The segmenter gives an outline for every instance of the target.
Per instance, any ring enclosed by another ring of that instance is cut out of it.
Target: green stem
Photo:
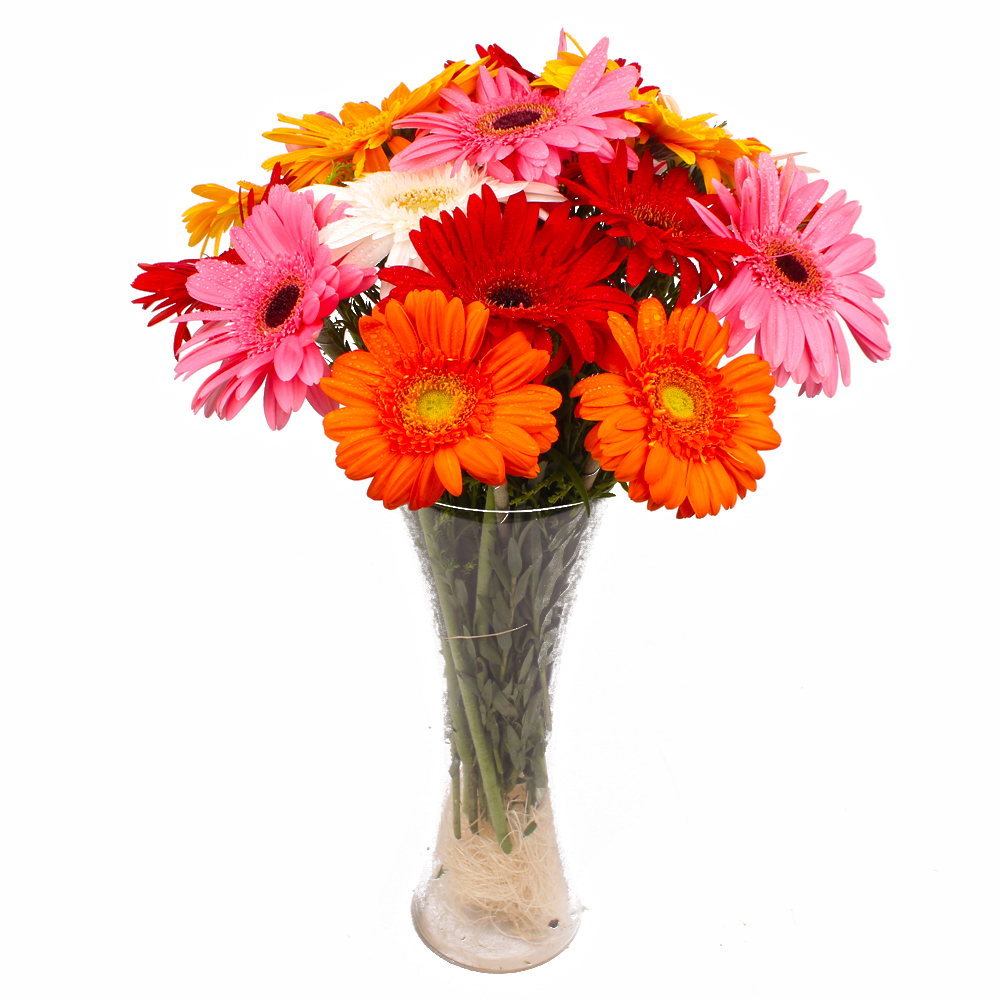
[[[484,635],[490,632],[491,614],[490,588],[493,576],[490,556],[494,548],[497,531],[497,517],[495,513],[495,500],[493,488],[486,488],[486,506],[483,519],[477,577],[476,606],[474,621],[474,632],[478,635]]]
[[[541,654],[542,643],[540,638],[535,639],[535,659],[540,678],[541,686],[544,726],[547,734],[552,727],[551,708],[549,694],[549,682],[547,670]],[[534,629],[536,637],[540,635],[540,623],[537,617],[537,606],[534,621]]]
[[[478,693],[473,686],[472,680],[466,674],[459,674],[459,682],[466,709],[466,713],[479,767],[490,822],[503,852],[509,854],[512,848],[497,775],[495,763],[478,710]]]
[[[453,831],[456,839],[461,839],[461,807],[460,760],[457,750],[453,743],[452,750],[452,763],[449,770],[452,786],[453,822]]]
[[[469,822],[471,833],[474,835],[478,834],[479,805],[478,800],[479,796],[474,763],[465,767],[464,783],[465,805],[466,812]]]
[[[449,694],[449,707],[459,752],[468,776],[473,755],[469,752],[468,739],[470,735],[485,795],[490,822],[504,853],[510,853],[511,845],[499,787],[495,764],[480,717],[478,692],[474,687],[465,666],[461,642],[451,648],[451,638],[461,636],[453,604],[448,598],[439,572],[436,546],[433,539],[433,515],[428,508],[423,508],[419,513],[447,633],[450,638],[443,643]],[[482,584],[482,565],[480,565],[480,579],[477,585],[477,616],[478,620],[479,588]],[[455,679],[462,697],[453,697]],[[492,507],[492,491],[487,492],[487,504]]]
[[[463,766],[468,774],[475,759],[459,688],[451,640],[446,638],[442,643],[449,709],[457,750]],[[429,507],[418,511],[429,556],[432,573],[448,636],[454,636],[459,634],[454,605],[449,599],[439,569],[440,561],[434,536],[433,516]]]

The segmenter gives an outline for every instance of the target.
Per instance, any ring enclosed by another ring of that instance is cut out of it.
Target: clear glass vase
[[[473,971],[500,973],[520,971],[546,962],[569,946],[578,928],[581,910],[565,874],[552,816],[544,749],[550,732],[553,676],[576,583],[603,504],[569,504],[541,510],[494,510],[494,491],[487,491],[487,510],[473,510],[440,504],[416,512],[404,511],[432,593],[442,644],[446,682],[446,729],[452,752],[451,776],[435,851],[412,903],[413,922],[422,940],[442,958]]]

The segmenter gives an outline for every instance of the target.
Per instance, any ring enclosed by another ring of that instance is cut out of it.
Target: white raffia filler
[[[558,848],[548,796],[527,812],[518,788],[508,802],[506,813],[513,850],[505,855],[485,818],[479,823],[478,834],[473,834],[464,815],[461,840],[454,836],[450,804],[445,808],[433,864],[414,899],[413,921],[424,942],[452,963],[485,972],[514,972],[542,964],[566,948],[578,930],[581,907],[567,884]],[[532,833],[523,835],[535,823]]]
[[[463,817],[463,835],[460,841],[452,835],[444,841],[439,859],[444,870],[441,877],[450,880],[450,897],[456,905],[481,910],[481,919],[491,921],[501,933],[531,941],[551,937],[551,923],[565,918],[567,888],[559,858],[551,812],[547,797],[540,806],[526,814],[521,801],[510,804],[506,812],[513,847],[509,855],[504,853],[487,822],[481,822],[478,835],[472,834],[467,819]],[[532,821],[537,825],[527,837],[522,833]]]

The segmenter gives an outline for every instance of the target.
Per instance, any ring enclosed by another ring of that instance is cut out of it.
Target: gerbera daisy
[[[760,152],[769,152],[769,148],[754,138],[734,139],[723,126],[708,126],[706,122],[716,116],[710,113],[686,119],[682,116],[676,103],[671,97],[658,92],[649,93],[639,108],[626,112],[625,117],[641,128],[641,141],[659,143],[668,149],[685,165],[698,167],[703,176],[706,192],[711,194],[713,180],[732,179],[735,160],[747,156],[755,161]]]
[[[292,193],[284,185],[273,188],[268,201],[257,206],[241,228],[232,233],[233,246],[245,263],[238,265],[219,260],[199,260],[196,273],[186,280],[190,295],[217,308],[210,311],[188,313],[185,320],[205,320],[205,325],[191,338],[175,372],[184,376],[220,361],[220,366],[198,389],[191,407],[229,420],[236,415],[263,384],[265,417],[271,429],[280,429],[307,398],[321,414],[329,410],[329,402],[317,386],[327,367],[315,340],[324,320],[341,300],[373,285],[375,270],[333,265],[330,250],[318,241],[318,223],[329,221],[331,198],[314,205],[311,191]]]
[[[846,193],[840,190],[817,209],[828,182],[820,180],[810,182],[790,157],[780,174],[770,156],[762,155],[757,168],[748,159],[737,160],[735,196],[716,184],[720,204],[732,221],[733,234],[714,216],[695,205],[704,222],[720,235],[734,235],[750,248],[748,257],[737,269],[730,284],[711,293],[705,304],[732,325],[728,354],[733,355],[756,335],[756,352],[770,364],[779,386],[791,379],[809,396],[834,395],[838,382],[838,363],[844,386],[851,384],[847,344],[837,315],[845,322],[865,355],[873,361],[889,358],[890,348],[885,329],[886,316],[872,299],[884,296],[882,285],[861,273],[875,262],[875,242],[850,232],[862,209],[857,202],[845,203]]]
[[[655,174],[653,156],[648,151],[641,159],[637,170],[629,175],[623,146],[619,145],[613,165],[609,168],[590,155],[580,156],[579,169],[583,184],[564,176],[562,181],[578,203],[588,204],[601,209],[599,220],[607,224],[609,236],[629,238],[632,242],[627,261],[626,281],[636,287],[652,267],[661,273],[672,274],[680,270],[679,306],[688,305],[699,291],[704,294],[715,284],[725,282],[732,273],[732,256],[747,251],[736,239],[719,237],[710,231],[688,202],[689,197],[704,202],[715,200],[699,194],[685,167],[677,167],[662,175]]]
[[[233,225],[241,225],[243,220],[251,213],[253,206],[267,200],[268,192],[277,184],[285,184],[292,190],[296,190],[303,185],[295,178],[281,173],[281,163],[275,163],[269,182],[264,186],[241,180],[235,190],[214,184],[198,185],[192,188],[192,194],[208,199],[187,209],[183,214],[184,225],[190,234],[189,247],[202,243],[202,254],[209,242],[214,239],[216,255],[223,234]]]
[[[566,201],[553,207],[542,227],[538,227],[539,205],[528,203],[524,193],[514,194],[502,209],[492,188],[484,187],[481,196],[469,197],[468,215],[459,210],[443,214],[439,222],[425,218],[410,239],[430,273],[407,267],[385,268],[379,278],[396,286],[391,295],[399,299],[414,288],[437,288],[468,303],[479,300],[490,308],[490,334],[497,339],[518,328],[531,336],[536,347],[551,350],[552,341],[545,329],[555,329],[562,338],[561,349],[550,366],[553,371],[571,353],[575,368],[598,357],[608,309],[631,314],[634,308],[630,295],[603,282],[623,259],[616,240],[595,230],[595,220],[570,216],[571,205]]]
[[[134,289],[148,293],[131,301],[135,304],[140,304],[143,309],[153,309],[154,313],[147,325],[151,326],[177,316],[173,349],[176,358],[183,343],[190,339],[187,314],[199,311],[213,310],[212,306],[192,298],[186,286],[187,279],[196,273],[199,259],[186,259],[181,261],[138,265],[142,271],[131,284]],[[226,261],[235,264],[243,264],[242,260],[234,250],[230,249],[215,259]]]
[[[333,193],[336,202],[344,202],[347,206],[345,214],[319,232],[321,241],[331,247],[334,257],[359,266],[372,266],[387,258],[387,265],[423,266],[410,240],[410,232],[418,227],[422,218],[439,219],[442,212],[465,208],[470,196],[480,192],[484,183],[488,183],[501,200],[528,187],[528,182],[522,181],[506,184],[487,177],[483,168],[464,164],[456,174],[445,166],[415,173],[385,171],[369,174],[338,187],[313,186],[313,191]],[[529,200],[564,201],[557,188],[534,184]]]
[[[402,303],[391,299],[362,321],[361,333],[368,350],[339,355],[321,386],[342,407],[324,417],[326,435],[338,442],[337,463],[352,480],[373,478],[367,494],[391,510],[407,502],[412,510],[433,505],[446,489],[456,497],[462,493],[462,469],[483,482],[497,487],[510,475],[537,477],[539,453],[548,449],[558,436],[552,410],[559,406],[562,395],[552,387],[529,384],[546,366],[548,355],[532,348],[524,336],[516,333],[482,355],[481,348],[489,314],[484,304],[447,300],[441,291],[411,292]]]
[[[502,66],[512,70],[532,81],[536,80],[536,75],[522,66],[517,59],[498,45],[494,43],[487,47],[477,44],[475,48],[481,60],[485,61],[487,68],[493,73]]]
[[[585,60],[587,54],[577,41],[563,30],[560,34],[557,50],[557,57],[546,62],[543,72],[540,76],[532,77],[531,82],[532,87],[549,87],[561,90],[566,90],[580,66]],[[608,60],[606,67],[608,72],[612,72],[623,67],[625,63],[624,59]],[[568,42],[572,42],[579,54],[569,51]],[[638,64],[634,64],[637,74],[642,72]],[[642,79],[637,79],[636,86],[640,84]]]
[[[508,182],[520,179],[555,184],[565,155],[571,152],[592,152],[608,162],[615,155],[609,141],[639,135],[637,127],[612,114],[639,106],[629,95],[638,75],[632,66],[606,73],[608,40],[602,38],[576,72],[566,91],[549,94],[533,90],[527,78],[503,66],[494,78],[481,66],[475,101],[456,87],[447,87],[439,96],[452,109],[438,114],[414,114],[396,121],[396,126],[426,130],[392,160],[390,169],[414,171],[453,162],[456,167],[467,161],[484,164],[491,175]]]
[[[290,166],[302,184],[310,185],[325,180],[334,164],[345,159],[353,161],[355,178],[372,171],[388,170],[390,164],[382,144],[387,144],[394,155],[407,147],[408,141],[402,136],[394,135],[393,122],[403,116],[439,108],[442,88],[447,86],[459,93],[474,86],[477,63],[470,67],[460,61],[452,63],[430,81],[412,92],[402,82],[381,104],[381,108],[367,102],[344,104],[339,120],[328,114],[304,115],[301,120],[278,114],[278,119],[298,128],[280,128],[264,133],[264,137],[286,144],[292,150],[265,161],[264,167],[269,169],[278,160]]]
[[[728,339],[728,329],[707,311],[694,305],[672,311],[668,320],[660,300],[649,298],[639,303],[637,329],[616,313],[609,316],[610,327],[627,361],[621,371],[595,375],[579,382],[570,394],[581,397],[576,416],[597,421],[584,442],[594,459],[629,486],[629,497],[654,509],[664,506],[678,511],[678,517],[715,515],[752,491],[766,470],[758,452],[775,448],[781,442],[769,419],[775,403],[769,394],[775,384],[765,362],[753,355],[744,355],[717,369]]]

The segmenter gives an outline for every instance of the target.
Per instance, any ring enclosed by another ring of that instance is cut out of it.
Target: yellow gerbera
[[[560,49],[564,47],[567,39],[575,45],[579,54],[566,51],[559,51],[556,59],[547,61],[543,73],[530,83],[532,87],[553,87],[565,91],[568,87],[579,67],[583,62],[587,55],[576,39],[564,32],[560,38]],[[607,64],[607,71],[611,72],[621,67],[616,62],[609,60]]]
[[[202,243],[202,254],[211,240],[215,241],[214,254],[218,255],[221,236],[233,225],[240,225],[242,217],[247,214],[248,196],[253,192],[253,205],[260,204],[266,190],[266,185],[256,185],[246,181],[240,181],[236,191],[217,184],[196,185],[191,192],[207,200],[188,208],[183,215],[185,226],[190,234],[189,247]],[[294,188],[301,186],[291,182],[290,187]]]
[[[234,225],[241,226],[243,217],[249,214],[248,209],[252,192],[254,205],[261,204],[268,185],[259,185],[246,181],[239,181],[236,191],[217,184],[196,185],[191,192],[207,199],[189,208],[183,214],[185,226],[190,234],[189,245],[194,246],[201,242],[203,254],[210,240],[215,239],[215,254],[217,255],[222,234]],[[338,183],[353,178],[353,165],[349,162],[334,165],[335,179],[328,176],[321,179],[328,183]],[[281,170],[281,182],[294,191],[306,186],[304,180],[292,170]]]
[[[643,132],[639,141],[655,141],[663,144],[688,166],[697,165],[703,174],[707,193],[713,193],[712,180],[732,181],[734,160],[748,155],[755,163],[760,152],[771,152],[768,147],[755,138],[734,139],[724,127],[705,124],[716,115],[710,113],[685,119],[673,99],[659,92],[643,95],[644,104],[639,108],[624,112],[624,117],[638,125]]]
[[[461,61],[451,64],[431,80],[413,92],[402,82],[378,107],[368,102],[344,104],[339,120],[321,115],[304,115],[300,120],[278,114],[279,120],[298,127],[280,128],[264,133],[264,137],[299,148],[272,157],[262,165],[268,170],[277,162],[291,169],[304,186],[324,181],[336,161],[352,160],[355,178],[369,172],[389,169],[389,163],[383,144],[387,143],[392,154],[398,153],[409,144],[408,140],[393,133],[392,122],[414,113],[440,110],[439,93],[446,85],[453,84],[470,93],[476,84],[479,62],[469,65]]]

